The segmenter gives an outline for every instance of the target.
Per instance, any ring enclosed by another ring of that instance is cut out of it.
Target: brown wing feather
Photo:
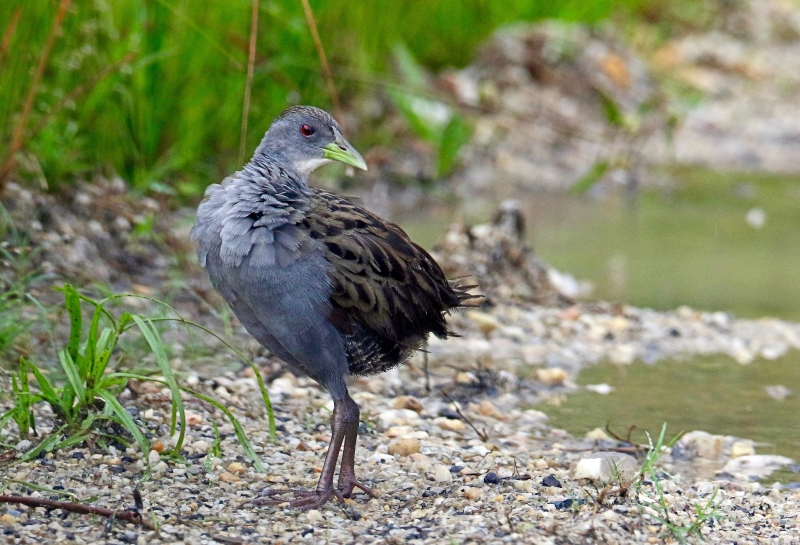
[[[443,313],[458,306],[468,297],[464,290],[451,286],[438,265],[426,251],[411,241],[397,225],[386,221],[338,196],[324,191],[316,191],[302,225],[310,236],[320,242],[332,267],[331,321],[348,338],[351,372],[362,374],[380,371],[400,363],[419,347],[429,332],[443,338],[448,334]]]

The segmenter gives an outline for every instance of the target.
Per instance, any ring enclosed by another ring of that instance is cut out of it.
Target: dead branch
[[[0,503],[14,503],[36,508],[41,507],[52,509],[60,509],[67,512],[83,514],[91,514],[123,521],[129,522],[140,525],[145,528],[151,530],[155,529],[153,525],[142,517],[141,510],[141,497],[136,490],[134,494],[136,508],[128,510],[120,511],[84,504],[51,500],[44,498],[37,498],[28,496],[0,495]]]
[[[335,115],[340,123],[344,123],[341,107],[336,89],[334,83],[331,70],[319,35],[314,15],[308,0],[301,0],[307,22],[309,26],[320,61],[334,108]]]
[[[239,156],[239,164],[244,163],[246,144],[246,140],[253,78],[256,50],[258,24],[259,6],[259,0],[252,0],[251,28],[250,31],[248,60],[245,91],[244,94],[241,126]]]
[[[25,127],[33,107],[51,50],[59,33],[68,9],[72,0],[61,0],[60,4],[41,54],[24,103],[21,115],[14,130],[8,156],[0,171],[0,191],[2,191],[6,177],[14,167],[16,160],[16,153],[22,148],[24,137]]]
[[[22,15],[22,7],[18,7],[13,13],[5,30],[3,36],[2,41],[0,41],[0,63],[2,63],[6,57],[10,44]]]
[[[488,435],[485,430],[486,429],[478,430],[477,428],[468,417],[463,414],[458,405],[445,391],[441,391],[442,396],[446,398],[453,406],[456,412],[461,419],[474,430],[481,440],[485,442],[488,441]]]

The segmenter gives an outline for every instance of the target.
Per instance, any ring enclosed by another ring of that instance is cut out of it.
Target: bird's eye
[[[312,136],[315,132],[315,129],[311,126],[307,124],[303,124],[300,128],[300,131],[303,136],[308,137]]]

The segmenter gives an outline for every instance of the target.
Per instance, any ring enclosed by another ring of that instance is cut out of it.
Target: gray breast
[[[333,394],[345,391],[343,378],[347,373],[346,355],[341,334],[327,321],[329,298],[332,290],[329,271],[330,266],[317,244],[295,225],[304,214],[302,201],[289,202],[264,191],[264,186],[233,176],[220,185],[210,186],[198,211],[198,217],[191,236],[198,242],[198,259],[207,271],[214,287],[224,298],[250,334],[279,357],[329,388]]]

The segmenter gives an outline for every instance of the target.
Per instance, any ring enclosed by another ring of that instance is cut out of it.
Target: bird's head
[[[339,123],[323,110],[308,106],[295,106],[287,109],[273,122],[255,152],[256,156],[263,154],[278,160],[285,166],[304,176],[322,165],[334,160],[365,170],[367,166],[363,158],[343,136]]]

